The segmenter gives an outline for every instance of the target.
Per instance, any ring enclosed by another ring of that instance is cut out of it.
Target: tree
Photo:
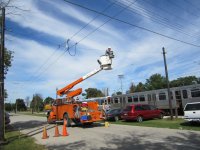
[[[139,82],[137,86],[136,84],[135,91],[136,92],[141,92],[146,90],[146,89],[145,85],[141,82]]]
[[[12,107],[11,103],[5,103],[5,110],[10,112],[12,109]]]
[[[160,74],[154,74],[148,79],[146,79],[146,90],[153,90],[165,88],[167,87],[166,84],[166,78],[164,77]]]
[[[99,97],[101,97],[106,96],[101,92],[102,91],[95,88],[89,88],[85,90],[86,94],[85,92],[86,96],[86,98]]]
[[[129,89],[129,93],[134,93],[136,88],[136,87],[132,82]]]
[[[170,83],[171,87],[176,87],[185,85],[189,85],[193,84],[193,82],[199,83],[199,79],[195,76],[188,76],[186,77],[182,77],[175,80],[172,80]]]
[[[32,109],[32,111],[38,111],[36,112],[42,111],[44,107],[43,100],[41,94],[35,94],[34,93],[33,98],[31,102],[30,106]]]
[[[13,57],[14,52],[9,50],[5,48],[4,51],[4,74],[6,75],[9,69],[12,65],[13,58],[14,56]]]
[[[48,104],[52,104],[54,100],[54,99],[50,97],[46,97],[48,98],[45,98],[44,103],[44,105]]]
[[[27,108],[23,99],[16,99],[16,103],[15,104],[17,108],[17,111],[26,111],[27,109]]]
[[[123,92],[120,91],[116,92],[116,95],[122,95],[122,93]]]

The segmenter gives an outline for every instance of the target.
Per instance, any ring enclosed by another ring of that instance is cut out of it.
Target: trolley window
[[[200,89],[192,89],[191,92],[192,97],[200,97]]]
[[[159,93],[159,100],[166,100],[166,94],[164,93]]]
[[[173,93],[174,92],[170,91],[171,100],[173,100]]]
[[[119,103],[119,99],[118,98],[114,98],[114,103]]]
[[[143,101],[145,101],[145,96],[144,95],[140,95],[140,99],[141,103]]]
[[[188,98],[188,95],[187,90],[182,90],[183,98],[186,99]]]
[[[138,102],[138,96],[136,95],[134,96],[133,97],[134,102]]]
[[[107,99],[109,105],[111,102],[111,98],[109,97]]]
[[[156,101],[156,94],[154,92],[152,95],[152,100],[155,101]]]
[[[128,97],[128,103],[131,103],[132,101],[132,97]]]
[[[148,101],[151,101],[151,94],[149,94],[147,95]]]

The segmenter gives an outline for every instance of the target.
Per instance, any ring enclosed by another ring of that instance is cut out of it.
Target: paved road
[[[157,149],[168,150],[174,149],[181,150],[193,150],[200,149],[200,132],[196,131],[177,130],[171,129],[166,129],[145,127],[141,127],[121,125],[112,125],[108,128],[106,128],[101,124],[96,124],[92,127],[76,127],[76,126],[68,128],[67,129],[70,135],[66,137],[53,137],[55,129],[54,130],[54,125],[47,125],[45,117],[40,117],[24,115],[15,115],[11,117],[12,125],[18,128],[21,128],[21,131],[35,138],[37,143],[45,145],[48,149],[53,150],[64,150],[62,149],[71,150],[88,150],[86,149],[95,150],[112,150],[116,149],[125,150],[136,150],[140,149],[149,150],[159,150]],[[50,137],[47,139],[41,139],[42,135],[43,128],[46,124],[48,136]],[[62,126],[59,126],[59,132],[62,133]]]

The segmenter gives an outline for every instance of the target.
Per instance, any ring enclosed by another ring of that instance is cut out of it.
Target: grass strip
[[[9,143],[5,145],[1,145],[0,148],[0,149],[5,150],[46,150],[45,146],[41,145],[35,143],[35,139],[31,137],[29,137],[23,134],[21,135],[19,131],[6,131],[5,136],[8,142]]]
[[[174,120],[166,119],[160,119],[146,120],[140,123],[139,123],[135,121],[127,121],[129,122],[121,120],[116,122],[109,122],[112,124],[124,125],[139,126],[149,127],[164,128],[176,129],[185,130],[189,130],[200,131],[200,123],[193,123],[187,122],[183,119],[177,118],[179,119],[172,119]]]

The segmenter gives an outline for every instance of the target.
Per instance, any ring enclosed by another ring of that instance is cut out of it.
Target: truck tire
[[[163,119],[164,115],[165,114],[161,113],[160,112],[159,119]]]
[[[71,121],[67,113],[65,113],[63,117],[63,123],[65,118],[67,123],[66,126],[69,127],[71,126]]]
[[[114,121],[119,121],[119,117],[117,116],[115,116],[114,119]]]
[[[137,122],[142,122],[143,121],[143,117],[142,116],[138,116],[137,118]]]
[[[50,124],[53,122],[49,119],[50,113],[49,111],[47,114],[47,123]]]

